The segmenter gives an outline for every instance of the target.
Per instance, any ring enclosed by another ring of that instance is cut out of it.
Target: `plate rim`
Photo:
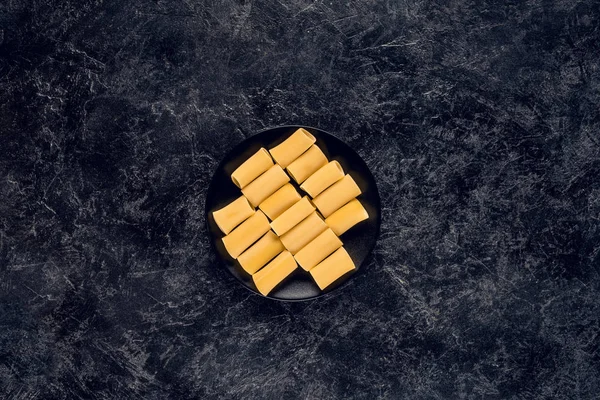
[[[207,235],[211,245],[211,248],[217,259],[217,263],[226,270],[229,276],[250,292],[262,298],[266,298],[270,300],[288,303],[304,302],[324,298],[347,287],[349,279],[342,283],[333,290],[310,297],[293,299],[285,299],[262,295],[245,284],[226,267],[227,262],[220,256],[215,243],[211,235],[211,228],[209,224],[209,211],[208,197],[211,192],[211,188],[213,184],[213,179],[215,175],[224,165],[225,157],[248,140],[265,132],[277,129],[296,128],[312,129],[330,136],[341,142],[350,148],[362,161],[367,167],[367,171],[372,179],[375,195],[377,201],[378,209],[377,218],[375,222],[376,226],[375,238],[372,244],[367,251],[367,255],[360,264],[357,272],[360,273],[360,268],[365,262],[367,258],[371,256],[379,238],[381,229],[381,199],[377,182],[371,170],[361,155],[345,141],[341,139],[337,136],[325,130],[311,126],[305,125],[290,125],[278,125],[262,129],[251,135],[246,137],[241,141],[232,147],[222,156],[221,160],[212,172],[205,199],[205,226],[207,230]]]

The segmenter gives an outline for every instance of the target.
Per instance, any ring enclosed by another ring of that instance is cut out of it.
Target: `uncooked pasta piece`
[[[346,175],[342,179],[335,183],[316,197],[313,202],[320,212],[326,218],[341,207],[357,196],[361,194],[361,190],[360,189],[354,180],[350,175]]]
[[[314,239],[294,255],[297,262],[304,270],[309,271],[333,252],[342,246],[342,242],[334,232],[330,229],[327,229]]]
[[[256,207],[263,201],[288,182],[289,182],[290,178],[279,165],[274,165],[241,190],[252,206]]]
[[[266,149],[262,148],[240,165],[231,175],[232,182],[241,189],[242,189],[275,164],[269,153]]]
[[[271,229],[268,220],[262,211],[258,210],[251,217],[247,219],[230,233],[222,238],[223,243],[230,256],[235,259],[251,245]]]
[[[279,238],[273,231],[269,230],[266,234],[239,256],[237,260],[246,272],[252,275],[273,258],[284,250],[284,247]]]
[[[283,235],[280,238],[283,244],[292,254],[296,254],[301,249],[327,228],[327,226],[319,214],[313,212],[293,228]]]
[[[215,222],[219,228],[224,234],[228,234],[237,226],[253,214],[254,210],[243,195],[238,198],[226,206],[212,213]]]
[[[334,160],[325,165],[315,172],[304,181],[300,187],[303,190],[313,198],[317,196],[330,186],[344,177],[344,172],[339,162]]]
[[[303,182],[316,171],[327,164],[327,158],[317,145],[312,145],[307,151],[300,156],[287,167],[288,174],[299,184]]]
[[[283,251],[268,264],[252,276],[254,282],[259,292],[265,296],[269,294],[272,290],[297,268],[297,264],[293,257],[289,251]]]
[[[355,269],[355,266],[351,258],[343,246],[341,247],[309,271],[311,275],[321,290],[325,289],[332,283],[345,274]]]
[[[325,219],[326,224],[332,229],[335,234],[339,236],[358,223],[369,218],[369,216],[366,210],[359,200],[354,199],[333,213]]]
[[[271,223],[271,229],[280,236],[286,233],[310,214],[315,211],[315,207],[310,201],[307,196],[306,196],[294,204],[273,221]]]
[[[301,199],[301,196],[291,183],[287,183],[266,199],[259,204],[259,208],[265,213],[270,220],[274,220],[295,203]]]
[[[303,128],[298,128],[293,134],[280,144],[269,150],[272,157],[282,168],[286,168],[289,165],[303,153],[313,144],[315,143],[316,139],[312,134]]]

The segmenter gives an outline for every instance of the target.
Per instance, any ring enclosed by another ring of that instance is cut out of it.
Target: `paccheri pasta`
[[[212,213],[215,223],[225,235],[222,239],[223,245],[231,257],[237,260],[242,269],[251,276],[258,291],[266,296],[299,266],[310,274],[322,291],[355,267],[339,236],[358,223],[368,218],[368,213],[356,197],[362,193],[352,176],[345,174],[339,162],[335,160],[329,162],[313,135],[301,127],[275,147],[269,149],[261,148],[238,167],[231,175],[232,182],[241,190],[242,195],[227,205]],[[300,185],[300,193],[296,188],[295,184]],[[309,195],[303,197],[302,191]],[[290,183],[290,176],[295,183]]]
[[[325,219],[326,224],[330,227],[337,236],[339,236],[358,223],[364,220],[368,219],[369,215],[363,205],[357,199],[353,199]]]
[[[284,246],[293,254],[295,254],[307,244],[327,228],[327,226],[321,216],[317,212],[312,212],[311,214],[286,233],[280,238]]]
[[[253,207],[256,207],[263,201],[288,182],[289,182],[290,178],[279,165],[274,165],[241,190],[244,196],[245,196]]]
[[[241,189],[242,189],[259,176],[265,172],[274,165],[273,160],[265,148],[261,148],[253,155],[239,166],[231,175],[232,182]]]
[[[355,269],[355,266],[351,258],[347,252],[343,247],[341,247],[309,271],[315,281],[321,290],[322,290],[334,282],[343,275]]]
[[[244,196],[240,196],[240,197],[226,206],[212,213],[216,224],[224,234],[228,234],[237,226],[253,214],[254,210]]]
[[[309,271],[338,248],[342,246],[342,242],[334,232],[330,229],[326,229],[314,239],[296,253],[295,258],[298,263],[304,270]]]
[[[297,268],[297,264],[291,253],[288,251],[284,251],[263,268],[257,272],[252,277],[255,285],[261,294],[265,296],[270,292],[282,281]]]
[[[270,220],[274,220],[295,203],[301,199],[301,196],[291,183],[287,183],[266,199],[258,206],[267,216]]]
[[[251,275],[255,273],[273,258],[284,250],[284,247],[279,238],[273,231],[270,230],[256,242],[241,254],[237,259],[244,270]]]
[[[350,175],[345,175],[342,179],[335,183],[313,199],[313,202],[322,215],[326,218],[341,207],[357,196],[361,194],[361,190],[360,189],[354,180]]]
[[[304,181],[300,187],[304,191],[310,195],[313,199],[330,186],[344,177],[344,172],[339,162],[334,160],[325,165],[319,169]]]
[[[280,236],[286,233],[314,211],[315,211],[315,207],[306,196],[291,206],[273,221],[271,223],[271,228],[276,234]]]
[[[285,168],[289,165],[307,150],[317,139],[309,132],[303,128],[299,128],[289,137],[280,144],[269,150],[270,153],[274,160],[283,168]]]
[[[228,234],[222,238],[223,243],[230,256],[235,259],[237,259],[239,255],[257,240],[270,230],[270,226],[268,220],[262,211],[259,210]]]
[[[287,172],[296,183],[300,184],[320,168],[326,165],[328,161],[326,157],[317,145],[312,145],[309,149],[295,160],[286,168]]]

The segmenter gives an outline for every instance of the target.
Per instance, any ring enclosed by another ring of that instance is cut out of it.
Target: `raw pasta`
[[[279,238],[274,232],[269,230],[266,234],[239,256],[237,260],[245,271],[250,274],[253,274],[265,265],[269,261],[284,250],[284,247]]]
[[[312,213],[280,238],[284,246],[293,254],[295,254],[307,244],[326,229],[327,229],[327,226],[321,217],[315,212]]]
[[[327,164],[327,158],[317,145],[312,145],[307,151],[300,156],[287,167],[287,171],[294,181],[300,184],[303,182],[316,171]]]
[[[330,186],[344,177],[344,172],[339,162],[334,160],[325,165],[315,172],[303,182],[300,188],[307,193],[313,198],[317,196]]]
[[[232,258],[237,259],[240,254],[267,232],[269,231],[270,227],[268,220],[262,211],[258,210],[251,217],[247,219],[230,233],[222,238],[223,243],[226,249]]]
[[[215,222],[219,228],[224,234],[228,234],[237,226],[253,214],[254,210],[250,205],[244,196],[241,196],[224,207],[212,213]]]
[[[267,265],[252,276],[255,285],[261,294],[265,296],[269,293],[284,279],[288,276],[297,268],[297,264],[293,257],[289,251],[283,251]]]
[[[367,219],[369,215],[363,205],[356,199],[354,199],[333,213],[325,219],[326,224],[332,229],[335,234],[339,236],[358,223]]]
[[[259,176],[269,169],[274,163],[267,149],[261,148],[237,168],[231,175],[232,182],[241,189],[242,189]]]
[[[304,270],[309,271],[334,251],[342,246],[342,242],[331,229],[327,229],[320,234],[303,248],[294,256],[297,262]]]
[[[292,184],[287,183],[266,199],[260,203],[259,207],[267,216],[270,220],[274,220],[295,203],[302,198]]]
[[[272,229],[280,236],[286,233],[310,214],[315,211],[315,207],[306,196],[305,196],[285,211],[270,224]]]
[[[342,179],[335,183],[316,197],[313,202],[320,212],[326,218],[341,207],[357,196],[361,194],[361,190],[360,189],[354,180],[350,175],[345,175]]]
[[[351,258],[343,246],[341,247],[309,271],[315,281],[321,290],[323,290],[343,275],[350,271],[354,270],[355,266]]]
[[[365,207],[355,198],[361,194],[361,189],[350,175],[345,173],[339,162],[335,160],[330,162],[316,143],[315,136],[301,127],[278,145],[268,150],[261,148],[238,167],[231,175],[232,182],[240,188],[243,195],[211,214],[215,223],[225,235],[222,240],[225,249],[252,278],[258,291],[266,296],[299,266],[310,274],[322,291],[345,274],[355,269],[355,265],[339,237],[349,229],[369,217]],[[290,181],[290,176],[308,196],[302,196]]]
[[[290,164],[310,147],[316,141],[315,137],[306,130],[302,128],[298,128],[293,134],[280,144],[269,150],[272,157],[282,168],[286,168]]]
[[[252,206],[256,207],[263,201],[277,190],[287,183],[290,179],[288,175],[283,170],[279,165],[274,165],[245,187],[241,191],[249,201]]]

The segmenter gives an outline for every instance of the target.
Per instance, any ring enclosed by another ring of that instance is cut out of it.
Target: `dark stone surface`
[[[7,399],[195,399],[593,399],[600,393],[600,7],[598,1],[366,1],[333,2],[287,1],[6,1],[0,5],[0,390]],[[361,154],[377,178],[384,206],[381,238],[363,274],[333,296],[302,304],[276,303],[248,293],[219,266],[207,240],[204,210],[206,188],[216,165],[232,146],[260,129],[281,124],[311,124],[337,134]]]

